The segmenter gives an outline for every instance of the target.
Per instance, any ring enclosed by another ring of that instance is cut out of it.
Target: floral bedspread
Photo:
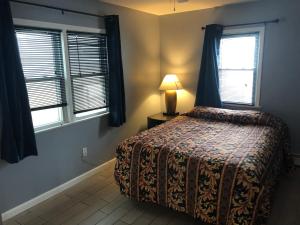
[[[201,107],[196,107],[192,111],[161,125],[140,133],[122,142],[117,149],[117,161],[115,169],[115,177],[122,193],[131,198],[139,201],[150,202],[168,207],[191,215],[206,224],[229,225],[263,224],[270,211],[270,192],[277,176],[284,162],[285,151],[288,147],[288,131],[285,125],[278,119],[269,114],[251,111],[238,111]]]

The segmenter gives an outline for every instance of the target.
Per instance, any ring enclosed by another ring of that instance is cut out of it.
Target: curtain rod
[[[13,2],[26,5],[30,5],[40,7],[61,11],[62,14],[64,14],[64,12],[68,12],[73,13],[84,15],[95,17],[99,17],[101,18],[105,17],[103,15],[99,15],[85,12],[74,10],[63,8],[57,7],[46,5],[35,3],[23,1],[17,0],[10,0],[8,1]]]
[[[280,21],[280,19],[276,19],[274,20],[264,21],[260,22],[246,23],[240,24],[226,25],[223,27],[236,27],[240,26],[255,25],[267,24],[274,23],[279,23]],[[202,30],[205,30],[206,28],[207,27],[202,27]]]

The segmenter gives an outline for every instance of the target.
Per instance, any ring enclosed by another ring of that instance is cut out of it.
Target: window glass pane
[[[253,70],[220,70],[219,74],[220,80],[220,90],[221,98],[222,102],[235,103],[249,104],[253,105],[253,98],[252,100],[253,92],[253,84],[254,74]]]
[[[225,69],[252,69],[256,67],[256,59],[255,55],[256,51],[256,39],[257,39],[256,35],[254,36],[250,36],[242,37],[240,36],[226,37],[221,40],[220,53],[221,51],[220,58],[220,68]]]
[[[60,96],[57,95],[58,91],[56,90],[60,87],[60,83],[56,81],[58,80],[52,79],[54,80],[42,80],[31,82],[26,82],[27,91],[29,96],[29,100],[31,108],[35,108],[35,106],[41,106],[41,104],[46,103],[48,104],[44,105],[45,106],[53,106],[58,105],[58,102],[60,102]]]
[[[54,48],[52,40],[53,39],[51,34],[43,33],[38,33],[31,31],[22,30],[17,32],[17,37],[21,59],[24,71],[24,75],[26,79],[38,77],[51,76],[55,76],[56,70],[55,63],[54,65],[55,59],[55,55]]]
[[[73,95],[74,107],[77,111],[78,113],[86,111],[94,110],[98,108],[107,108],[106,93],[107,88],[106,87],[106,78],[102,76],[92,76],[90,77],[71,77],[72,85],[72,91]]]
[[[36,128],[52,124],[58,123],[62,121],[62,115],[61,117],[62,109],[60,108],[52,108],[48,109],[40,110],[36,111],[32,111],[32,118],[34,127]]]
[[[255,89],[257,69],[258,49],[258,45],[259,33],[252,33],[254,34],[234,35],[227,35],[222,38],[220,48],[219,76],[220,82],[220,93],[222,102],[253,105],[255,104]]]

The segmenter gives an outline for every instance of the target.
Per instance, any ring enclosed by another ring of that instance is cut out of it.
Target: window
[[[108,107],[107,94],[108,65],[106,35],[74,32],[68,32],[67,35],[68,39],[69,59],[70,65],[71,83],[73,99],[73,111],[76,116],[79,117],[87,114],[87,112],[92,112],[96,110],[103,109]]]
[[[41,28],[36,28],[26,27],[26,20],[24,26],[16,26],[16,33],[22,65],[24,73],[27,88],[34,126],[36,130],[40,130],[56,126],[108,112],[108,101],[107,97],[108,65],[106,35],[99,32],[93,32],[83,33],[82,30],[94,30],[72,26],[47,23],[37,23]],[[81,32],[69,31],[68,26],[72,31],[77,29]],[[51,28],[58,26],[57,31]]]
[[[21,27],[17,27],[16,31],[20,54],[23,69],[27,88],[32,115],[33,123],[35,127],[39,127],[56,123],[62,123],[61,107],[66,106],[65,87],[64,73],[60,31],[36,29]]]
[[[243,29],[225,30],[221,40],[220,49],[219,76],[220,78],[220,92],[222,103],[237,104],[253,106],[259,106],[260,82],[262,58],[263,35],[264,29],[262,28],[249,28]]]

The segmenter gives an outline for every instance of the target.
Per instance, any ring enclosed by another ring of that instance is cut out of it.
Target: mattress
[[[116,155],[115,179],[120,187],[121,193],[137,201],[155,203],[188,214],[200,220],[205,224],[231,225],[263,224],[270,213],[271,192],[277,177],[283,166],[289,145],[288,130],[282,121],[269,114],[252,111],[240,111],[219,109],[204,107],[196,107],[192,111],[154,128],[142,132],[125,140],[117,146]]]

